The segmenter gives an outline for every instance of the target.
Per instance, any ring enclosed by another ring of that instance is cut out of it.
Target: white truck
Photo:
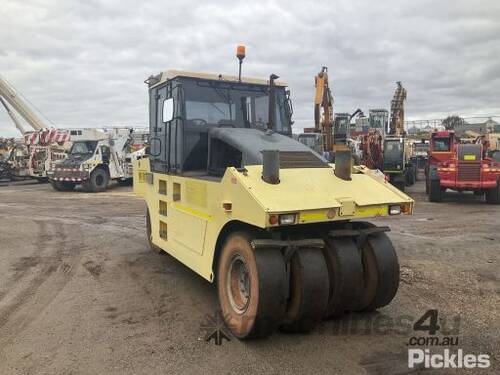
[[[146,131],[130,128],[112,128],[108,129],[87,129],[87,137],[74,140],[66,159],[57,163],[47,174],[54,189],[60,191],[72,191],[76,185],[81,185],[84,190],[90,192],[100,192],[107,189],[110,180],[116,180],[120,183],[130,182],[133,176],[132,161],[142,157],[145,153],[145,145],[136,142],[148,138],[140,135]]]

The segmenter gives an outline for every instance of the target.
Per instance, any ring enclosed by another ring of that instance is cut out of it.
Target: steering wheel
[[[196,125],[206,125],[207,123],[207,121],[201,118],[193,118],[188,120],[191,121]]]

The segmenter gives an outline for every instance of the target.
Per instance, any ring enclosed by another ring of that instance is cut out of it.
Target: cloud
[[[266,77],[275,72],[290,85],[297,127],[311,126],[314,76],[324,65],[328,66],[333,86],[336,112],[350,112],[359,107],[365,110],[389,106],[396,80],[401,80],[408,90],[407,117],[414,119],[442,117],[450,113],[472,116],[500,114],[500,62],[497,57],[500,40],[500,4],[496,1],[400,1],[324,1],[312,3],[294,0],[257,2],[239,1],[157,1],[137,2],[129,0],[96,1],[56,0],[4,0],[0,9],[0,74],[7,79],[53,122],[59,126],[147,125],[147,91],[143,81],[149,75],[170,68],[230,73],[237,72],[237,61],[234,56],[236,44],[243,43],[248,47],[243,69],[245,75]],[[16,135],[16,130],[4,112],[0,110],[0,134]]]

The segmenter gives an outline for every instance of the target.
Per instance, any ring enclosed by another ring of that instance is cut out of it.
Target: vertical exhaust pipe
[[[335,176],[347,181],[351,181],[352,163],[351,150],[337,150],[335,153],[335,167],[334,172]]]
[[[263,157],[263,161],[262,178],[266,183],[273,184],[279,184],[280,182],[279,173],[280,169],[279,154],[279,150],[263,150],[262,153]]]

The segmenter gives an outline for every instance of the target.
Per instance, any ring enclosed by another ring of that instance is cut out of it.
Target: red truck
[[[446,189],[451,189],[457,191],[472,191],[477,195],[484,195],[487,203],[500,204],[500,163],[487,155],[485,147],[480,143],[462,144],[456,139],[454,131],[433,131],[431,135],[428,161],[426,169],[426,191],[431,202],[440,202]]]

